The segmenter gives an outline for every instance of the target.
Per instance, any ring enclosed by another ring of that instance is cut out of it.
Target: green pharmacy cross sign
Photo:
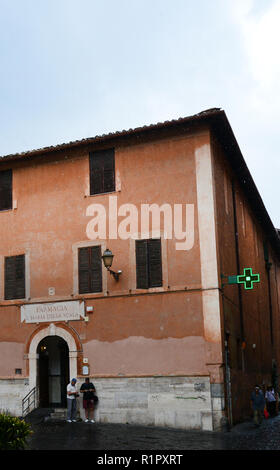
[[[260,282],[260,275],[258,274],[253,274],[252,272],[252,268],[244,268],[243,273],[243,275],[232,276],[228,276],[228,284],[237,284],[235,283],[242,284],[243,282],[245,290],[253,289],[254,285],[252,284],[255,282]]]
[[[254,282],[260,282],[260,275],[258,274],[252,274],[252,268],[244,268],[244,274],[242,275],[238,275],[237,277],[237,281],[240,285],[240,283],[244,283],[244,287],[246,290],[251,289],[253,289],[254,286],[253,285]]]

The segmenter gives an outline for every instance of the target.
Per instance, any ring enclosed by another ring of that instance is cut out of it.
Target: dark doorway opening
[[[39,356],[38,365],[38,374],[39,396],[40,407],[66,407],[67,402],[66,389],[67,385],[69,382],[69,349],[65,340],[58,336],[47,336],[38,344],[37,352]]]

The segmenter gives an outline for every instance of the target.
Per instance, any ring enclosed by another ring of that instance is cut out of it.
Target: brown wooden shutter
[[[161,247],[161,239],[149,239],[148,242],[148,255],[149,277],[149,287],[162,287],[162,270]]]
[[[17,255],[19,256],[5,257],[5,300],[16,299],[25,299],[25,255]]]
[[[79,293],[89,293],[90,291],[90,287],[89,266],[89,251],[88,247],[84,248],[80,248],[79,251]]]
[[[12,209],[12,170],[6,170],[0,172],[0,210],[5,210]]]
[[[91,288],[91,292],[102,292],[102,273],[101,246],[95,246],[90,248],[90,266]]]
[[[101,251],[101,246],[95,246],[93,247],[87,247],[79,249],[79,293],[87,293],[102,292],[102,274]]]
[[[147,240],[137,240],[136,243],[136,282],[137,288],[142,289],[140,288],[145,289],[149,287],[148,270],[148,247]]]
[[[136,268],[137,288],[141,288],[143,289],[162,286],[162,269],[161,246],[161,239],[150,239],[146,240],[136,240]]]
[[[104,192],[111,192],[115,190],[115,166],[114,149],[109,149],[111,150],[106,150],[106,154],[104,151]]]
[[[99,155],[95,152],[96,153],[90,153],[90,194],[96,194],[103,193],[104,184],[103,179],[103,166],[104,168],[103,154]]]
[[[114,149],[108,149],[99,151],[90,152],[90,195],[97,194],[115,191],[115,166]]]

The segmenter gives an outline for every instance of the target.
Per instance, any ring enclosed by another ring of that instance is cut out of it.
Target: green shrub
[[[12,417],[4,413],[0,415],[0,450],[21,450],[25,448],[26,444],[26,439],[32,432],[29,424],[22,420],[16,417]]]

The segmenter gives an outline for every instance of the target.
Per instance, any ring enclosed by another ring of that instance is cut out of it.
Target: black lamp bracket
[[[120,270],[116,272],[112,270],[108,267],[107,270],[111,273],[109,274],[113,275],[114,278],[117,282],[119,279],[119,277],[122,273],[122,271]]]

